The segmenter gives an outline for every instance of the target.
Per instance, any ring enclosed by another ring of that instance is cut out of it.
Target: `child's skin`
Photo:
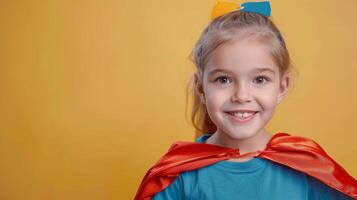
[[[205,143],[210,144],[233,148],[239,148],[241,154],[260,150],[264,150],[268,142],[272,135],[265,130],[267,124],[273,116],[276,107],[288,93],[290,78],[287,73],[280,76],[280,71],[269,51],[266,44],[253,38],[246,38],[243,40],[225,44],[217,48],[211,55],[204,70],[203,81],[195,73],[195,83],[196,89],[206,107],[211,119],[217,127],[217,130]],[[227,111],[232,111],[234,110],[245,110],[258,111],[250,121],[242,123],[233,121]],[[246,161],[252,159],[252,156],[235,159],[231,159],[231,161]],[[211,74],[212,70],[223,69],[223,71]],[[272,70],[258,71],[259,68],[267,68]]]

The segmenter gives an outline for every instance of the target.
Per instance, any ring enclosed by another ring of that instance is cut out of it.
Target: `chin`
[[[257,135],[258,133],[258,131],[254,130],[250,131],[246,130],[239,131],[241,130],[227,131],[221,130],[221,133],[225,135],[227,137],[228,135],[229,139],[236,140],[243,140],[251,138]]]

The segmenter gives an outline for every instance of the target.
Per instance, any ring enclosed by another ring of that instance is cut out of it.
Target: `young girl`
[[[212,11],[213,20],[203,32],[193,51],[197,71],[194,75],[194,90],[193,121],[197,129],[205,133],[194,142],[175,142],[169,150],[146,174],[135,198],[137,200],[147,199],[162,200],[190,199],[199,200],[227,200],[234,199],[265,200],[346,199],[357,199],[357,181],[323,151],[317,143],[309,139],[282,133],[271,134],[264,128],[273,116],[276,107],[287,94],[291,83],[291,71],[289,54],[282,36],[270,18],[270,9],[269,2],[249,2],[242,4],[242,9],[237,9],[237,4],[219,2]]]

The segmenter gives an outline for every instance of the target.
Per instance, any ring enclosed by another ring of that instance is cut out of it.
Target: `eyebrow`
[[[252,71],[253,72],[262,72],[266,71],[271,73],[275,75],[275,71],[269,68],[257,68]],[[219,72],[231,72],[228,70],[226,70],[222,68],[219,68],[209,71],[209,76]]]

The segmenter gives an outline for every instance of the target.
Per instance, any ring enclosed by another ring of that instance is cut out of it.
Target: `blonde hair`
[[[241,40],[252,37],[267,44],[271,55],[279,67],[280,77],[285,73],[290,72],[292,68],[289,53],[281,33],[270,18],[259,14],[241,11],[237,10],[216,18],[205,28],[188,58],[196,65],[196,73],[199,79],[203,80],[204,70],[209,58],[213,52],[218,46],[234,41]],[[196,137],[197,137],[205,133],[214,133],[217,128],[210,118],[205,106],[201,101],[199,95],[195,89],[194,76],[192,76],[186,88],[186,117],[187,115],[188,98],[191,93],[192,97],[192,105],[191,118],[190,120],[195,129]]]

